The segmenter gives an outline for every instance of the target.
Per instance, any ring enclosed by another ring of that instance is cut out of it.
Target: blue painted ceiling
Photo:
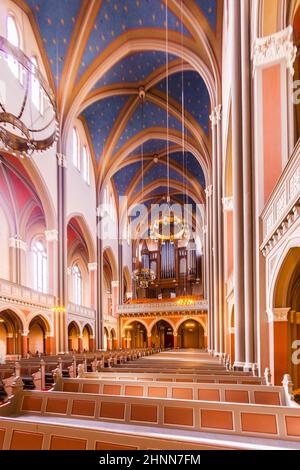
[[[183,95],[184,106],[187,111],[191,114],[204,130],[208,136],[209,130],[210,100],[205,83],[199,74],[194,71],[186,71],[182,73],[180,72],[169,76],[168,83],[169,96],[170,96],[182,106],[182,97]],[[166,93],[167,88],[167,80],[165,79],[155,87]]]
[[[183,171],[187,170],[186,174],[192,174],[199,182],[204,189],[205,187],[205,179],[203,171],[201,166],[195,156],[188,152],[183,153],[181,152],[170,153],[170,159],[172,160],[183,168]]]
[[[217,18],[217,0],[195,0],[195,1],[197,5],[207,18],[211,26],[214,30],[216,30]]]
[[[146,29],[154,31],[160,29],[165,32],[166,24],[166,4],[161,0],[103,0],[96,3],[99,9],[79,62],[77,81],[98,56],[114,41],[126,40],[126,34],[130,31]],[[83,0],[25,0],[35,16],[56,84],[58,86],[74,29],[80,17],[79,13]],[[103,75],[94,87],[98,89],[110,85],[120,85],[120,93],[124,84],[146,84],[150,75],[166,66],[166,53],[158,51],[141,51],[128,54]],[[97,162],[99,163],[105,144],[112,131],[114,123],[121,116],[124,107],[133,96],[119,95],[105,98],[91,105],[82,113],[90,133]],[[184,97],[184,105],[187,112],[191,114],[207,135],[209,134],[210,99],[203,79],[194,71],[185,71],[183,75]],[[144,129],[156,127],[166,130],[167,124],[166,110],[148,100],[144,104]],[[142,109],[140,104],[133,113],[113,151],[113,155],[130,139],[142,130]],[[129,159],[128,165],[114,175],[114,183],[119,194],[124,194],[136,173],[140,171],[140,163],[131,164]],[[217,8],[217,0],[192,0],[206,17],[212,29],[216,30]],[[168,83],[169,95],[181,109],[182,81],[181,72],[169,76]],[[169,9],[168,14],[168,25],[170,30],[182,33],[192,40],[191,32],[181,25],[180,19]],[[187,164],[190,171],[204,188],[205,183],[203,172],[200,165],[192,155],[188,153]],[[144,144],[144,155],[160,153],[166,148],[166,140],[151,139]],[[145,183],[166,176],[166,167],[158,162],[145,176]],[[169,128],[181,131],[181,121],[169,114]],[[162,80],[149,91],[166,93],[166,80]],[[171,177],[182,181],[182,173],[170,169]],[[178,164],[182,166],[182,154],[169,154]],[[178,58],[170,53],[167,58],[169,66]],[[140,155],[142,147],[138,146],[129,156]],[[170,147],[174,144],[170,141]]]
[[[147,77],[159,68],[166,65],[166,55],[164,52],[156,51],[144,51],[130,54],[121,60],[110,69],[96,84],[94,88],[98,88],[109,85],[119,83],[121,87],[125,83],[135,83],[140,81],[144,81]],[[168,53],[167,60],[170,67],[173,61],[177,59],[177,57]]]

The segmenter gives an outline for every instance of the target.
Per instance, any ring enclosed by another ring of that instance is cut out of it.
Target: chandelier
[[[57,113],[54,94],[53,93],[34,62],[27,57],[21,50],[13,45],[5,38],[0,36],[0,62],[1,76],[6,89],[0,88],[0,145],[2,141],[4,150],[9,151],[14,155],[22,158],[30,156],[35,152],[41,152],[50,148],[59,137]],[[9,88],[9,83],[13,83],[14,88],[13,93]],[[33,103],[34,95],[40,106]],[[5,99],[1,96],[4,89]],[[12,82],[12,76],[15,78]]]
[[[137,282],[138,286],[143,289],[145,289],[149,287],[150,282],[154,281],[156,277],[154,271],[148,268],[137,268],[133,273],[133,280]]]
[[[184,223],[184,220],[179,217],[175,215],[166,215],[162,217],[154,220],[153,224],[150,227],[150,238],[157,241],[160,240],[164,243],[164,242],[169,241],[172,243],[176,240],[190,239],[190,231],[188,225]]]

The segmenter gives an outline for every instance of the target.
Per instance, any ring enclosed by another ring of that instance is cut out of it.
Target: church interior
[[[284,450],[300,448],[300,0],[0,0],[0,449],[5,450]]]

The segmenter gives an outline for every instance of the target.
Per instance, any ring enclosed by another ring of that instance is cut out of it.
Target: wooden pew
[[[128,373],[121,370],[118,371],[114,369],[114,370],[90,373],[83,373],[81,378],[90,379],[94,379],[122,381],[126,380],[131,381],[143,381],[166,382],[194,382],[203,383],[248,384],[257,385],[266,384],[265,377],[257,377],[241,372],[210,372],[206,371],[194,373],[181,373],[175,374],[166,372],[163,370],[158,373],[141,372],[129,371]]]
[[[281,386],[222,384],[210,384],[167,382],[153,383],[153,381],[140,381],[137,385],[130,381],[118,381],[102,380],[80,379],[62,379],[55,384],[53,391],[57,391],[106,395],[129,396],[138,396],[142,397],[193,400],[220,402],[229,402],[284,406],[291,406],[298,407],[300,413],[300,405],[291,401],[291,395],[287,387]]]
[[[68,426],[68,419],[88,420],[92,422],[106,422],[130,425],[135,427],[137,435],[139,426],[149,426],[153,428],[160,428],[162,433],[168,433],[168,429],[186,431],[224,434],[245,437],[249,436],[296,442],[300,445],[300,416],[299,409],[285,406],[278,406],[199,401],[153,398],[114,396],[79,393],[30,391],[26,390],[15,395],[10,402],[0,407],[0,416],[8,416],[12,415],[31,420],[36,422],[37,418],[55,417],[64,426]]]

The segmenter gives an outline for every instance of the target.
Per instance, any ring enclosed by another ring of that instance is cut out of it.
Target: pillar
[[[13,333],[9,333],[7,334],[6,345],[6,353],[7,355],[14,354],[14,337]]]
[[[26,285],[26,279],[25,264],[27,248],[27,243],[22,240],[20,236],[16,234],[14,237],[9,238],[10,257],[11,275],[11,281],[15,283],[20,284]]]
[[[232,172],[233,194],[233,222],[234,244],[233,250],[234,254],[234,295],[235,317],[235,369],[243,369],[245,360],[245,329],[244,306],[244,244],[243,221],[243,162],[242,129],[241,82],[242,78],[241,71],[241,19],[240,2],[234,1],[231,4],[231,16],[233,44],[232,57],[232,83],[231,87],[232,95]]]
[[[241,4],[241,54],[242,98],[242,138],[243,160],[243,186],[244,190],[243,207],[243,214],[245,223],[243,225],[244,253],[244,303],[245,325],[245,369],[250,370],[255,359],[254,354],[254,311],[253,300],[254,296],[253,283],[254,264],[253,259],[253,214],[252,201],[253,197],[252,188],[252,177],[253,171],[252,164],[251,125],[252,121],[251,108],[251,66],[250,19],[249,2],[242,1]]]
[[[67,235],[66,212],[66,183],[67,161],[67,157],[61,153],[57,153],[57,199],[58,221],[58,253],[57,262],[58,266],[57,273],[57,305],[63,307],[67,307]],[[67,313],[58,313],[56,318],[57,322],[57,326],[56,330],[57,334],[57,345],[59,353],[65,353],[68,349]],[[59,140],[58,145],[58,152],[61,152],[61,143]]]
[[[57,260],[58,238],[58,231],[55,229],[45,230],[45,237],[47,244],[48,269],[48,290],[49,294],[56,296],[57,290]]]
[[[78,339],[78,349],[79,353],[82,353],[83,351],[83,340],[82,336],[79,336]]]
[[[174,339],[174,348],[175,350],[178,346],[178,335],[176,334],[173,335]]]
[[[97,296],[96,298],[97,293],[96,288],[97,290],[97,267],[98,267],[96,262],[91,262],[93,263],[88,263],[89,280],[90,292],[90,304],[92,309],[96,309],[97,301]]]
[[[89,352],[94,352],[95,350],[95,339],[92,335],[92,337],[89,337]]]
[[[119,292],[119,281],[117,280],[111,282],[112,294],[112,314],[115,318],[118,316],[117,311],[118,302]]]
[[[210,117],[212,133],[212,157],[213,175],[212,198],[212,240],[213,278],[214,289],[213,290],[213,303],[214,307],[212,313],[213,313],[214,333],[214,349],[215,353],[220,353],[219,313],[219,271],[218,260],[219,256],[218,233],[218,209],[219,211],[218,202],[218,171],[217,148],[217,119],[215,109]]]
[[[208,306],[208,310],[209,340],[208,349],[213,352],[214,348],[214,325],[213,318],[214,302],[213,293],[214,289],[213,278],[213,267],[212,244],[212,186],[208,186],[205,191],[206,195],[206,201],[207,211],[206,209],[207,227],[206,231],[207,233],[207,263],[206,267],[207,277]]]
[[[148,335],[148,348],[151,348],[152,346],[152,335]]]
[[[218,302],[219,338],[219,352],[222,353],[225,351],[224,346],[225,346],[224,323],[224,236],[222,203],[223,185],[223,179],[222,134],[222,108],[219,104],[215,109],[216,122],[217,130],[216,128],[217,136],[217,203],[218,211],[217,215],[218,219],[218,230],[217,234],[218,242],[218,296],[219,304]]]
[[[123,336],[122,339],[122,349],[126,349],[127,345],[126,342],[127,344],[126,339],[126,337]]]
[[[21,333],[22,341],[22,357],[26,358],[28,351],[28,335],[29,331],[24,331]]]
[[[46,354],[50,355],[55,354],[55,337],[53,336],[46,336]],[[71,350],[70,345],[70,339],[68,343],[69,349],[68,348],[69,352]]]
[[[273,308],[272,312],[268,312],[269,328],[269,343],[270,351],[269,355],[270,359],[270,367],[272,378],[272,383],[276,385],[281,385],[284,374],[288,373],[288,369],[290,365],[290,349],[288,317],[291,308]]]

